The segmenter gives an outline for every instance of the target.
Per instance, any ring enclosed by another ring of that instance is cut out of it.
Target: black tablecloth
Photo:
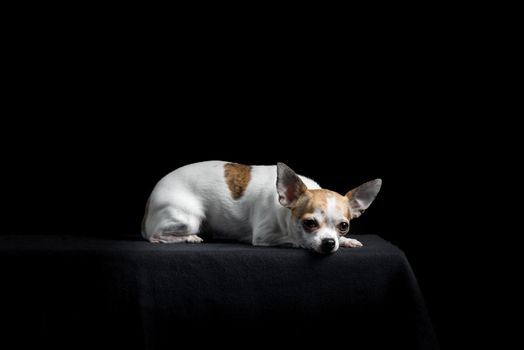
[[[23,345],[54,346],[74,349],[111,346],[125,349],[182,348],[204,345],[251,348],[260,345],[315,345],[331,347],[341,343],[348,349],[361,348],[436,349],[434,333],[415,277],[403,252],[393,245],[374,235],[359,236],[365,247],[358,249],[342,249],[330,256],[321,256],[301,249],[256,247],[233,243],[216,243],[168,245],[153,244],[134,238],[126,239],[62,236],[22,236],[0,236],[0,317],[2,325],[0,342]]]

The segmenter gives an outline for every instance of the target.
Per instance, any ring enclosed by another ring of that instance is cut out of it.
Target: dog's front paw
[[[185,237],[186,240],[184,241],[187,243],[202,243],[203,241],[204,240],[196,235],[190,235]]]
[[[344,237],[340,237],[339,239],[339,243],[340,247],[353,248],[358,248],[363,246],[363,244],[359,241],[358,240]]]

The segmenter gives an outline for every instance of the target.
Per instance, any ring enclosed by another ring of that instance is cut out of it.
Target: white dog
[[[142,227],[142,236],[153,243],[198,243],[203,241],[197,235],[203,231],[210,232],[217,238],[231,239],[259,246],[287,245],[309,249],[322,253],[333,253],[340,247],[361,247],[359,240],[343,237],[348,233],[351,219],[359,217],[370,205],[380,190],[382,180],[378,179],[366,183],[354,189],[343,196],[335,192],[323,189],[313,180],[298,175],[282,162],[274,166],[250,166],[220,161],[208,161],[188,165],[173,171],[158,182],[148,201]]]

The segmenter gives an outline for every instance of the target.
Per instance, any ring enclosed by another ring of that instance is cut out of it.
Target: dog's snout
[[[326,253],[331,252],[335,247],[336,243],[334,239],[328,238],[330,239],[322,239],[321,246],[321,250]]]

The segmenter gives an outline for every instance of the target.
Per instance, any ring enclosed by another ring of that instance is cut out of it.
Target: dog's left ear
[[[277,191],[279,196],[279,200],[280,204],[287,208],[291,208],[296,202],[301,195],[307,190],[306,186],[295,172],[285,164],[278,162],[277,165]]]
[[[374,200],[380,190],[382,183],[382,179],[374,179],[376,180],[369,181],[350,191],[346,195],[350,202],[352,218],[356,218],[360,216],[371,204]]]

